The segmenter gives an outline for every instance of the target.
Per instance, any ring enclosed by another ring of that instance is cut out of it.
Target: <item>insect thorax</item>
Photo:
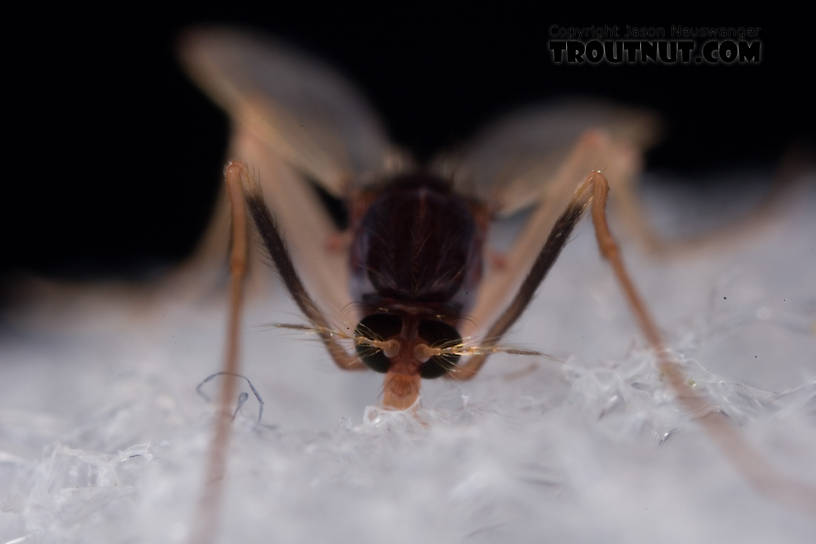
[[[484,234],[478,226],[469,202],[452,191],[446,180],[429,174],[418,172],[400,176],[384,185],[354,228],[350,259],[351,295],[365,307],[401,306],[403,311],[460,316],[472,306],[477,285],[482,273],[482,250]]]

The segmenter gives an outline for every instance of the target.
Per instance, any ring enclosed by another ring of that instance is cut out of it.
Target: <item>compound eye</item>
[[[455,346],[462,342],[461,336],[455,328],[441,321],[433,320],[422,320],[419,325],[418,334],[431,348],[441,348]],[[460,357],[459,354],[447,353],[433,356],[419,367],[419,375],[425,379],[433,379],[443,376],[455,367]]]
[[[359,338],[378,341],[387,340],[399,334],[402,329],[402,320],[399,316],[388,314],[372,314],[361,320],[355,329],[355,336]],[[361,359],[368,367],[377,372],[383,373],[387,372],[391,364],[390,360],[381,349],[363,341],[354,343],[357,353]]]

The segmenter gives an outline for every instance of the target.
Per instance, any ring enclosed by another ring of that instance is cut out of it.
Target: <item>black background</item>
[[[4,188],[2,275],[7,279],[31,273],[70,278],[135,277],[180,259],[191,250],[211,211],[225,157],[228,120],[183,76],[174,59],[173,43],[180,30],[196,22],[223,22],[247,25],[280,36],[328,61],[351,79],[387,121],[394,140],[424,156],[460,140],[497,113],[562,95],[597,95],[656,109],[666,119],[667,137],[648,157],[649,168],[671,171],[684,179],[693,190],[700,174],[723,170],[762,168],[770,172],[788,145],[813,135],[810,32],[804,25],[771,23],[742,17],[653,20],[548,16],[544,8],[390,9],[386,11],[294,5],[259,15],[248,10],[229,13],[121,13],[86,19],[74,12],[68,20],[36,25],[14,38],[7,85],[19,96],[7,102],[8,119],[22,113],[22,122],[6,124],[12,155]],[[664,26],[675,25],[760,26],[764,60],[757,66],[556,66],[550,61],[546,43],[550,25],[581,26],[606,24]]]

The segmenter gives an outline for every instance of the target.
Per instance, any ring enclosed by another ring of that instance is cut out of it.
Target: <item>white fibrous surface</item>
[[[757,491],[727,459],[664,382],[608,268],[598,255],[590,222],[584,219],[521,320],[504,340],[508,346],[544,351],[558,360],[498,354],[472,382],[425,381],[418,415],[377,409],[383,376],[372,372],[342,372],[331,363],[321,344],[307,334],[268,327],[269,322],[304,322],[281,286],[276,284],[267,298],[248,301],[242,335],[242,371],[264,400],[263,420],[256,424],[259,405],[243,381],[240,390],[250,393],[234,420],[218,542],[757,542],[814,542],[816,519],[793,506],[770,499]],[[98,297],[89,290],[51,308],[47,299],[6,310],[0,340],[0,543],[186,542],[201,491],[215,407],[194,392],[196,385],[221,367],[226,312],[221,295],[193,302],[166,298],[138,311],[115,297]],[[726,247],[663,262],[648,258],[612,217],[611,224],[623,246],[625,258],[674,355],[694,385],[774,467],[793,480],[816,484],[816,195],[812,178],[767,226]],[[689,223],[704,231],[731,202],[748,202],[736,183],[707,197],[658,184],[643,184],[649,214],[663,233],[685,233]],[[203,386],[214,397],[220,377]]]

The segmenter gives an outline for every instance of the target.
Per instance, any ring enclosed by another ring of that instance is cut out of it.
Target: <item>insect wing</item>
[[[334,317],[350,310],[347,255],[341,251],[328,251],[327,242],[339,233],[316,194],[303,177],[319,183],[329,194],[339,198],[348,197],[351,189],[379,179],[400,163],[394,160],[398,153],[388,142],[384,130],[361,96],[340,76],[319,62],[288,46],[267,38],[229,28],[199,28],[187,31],[180,41],[179,51],[183,64],[192,77],[232,118],[234,126],[229,158],[243,162],[260,182],[266,202],[282,233],[293,261],[308,290],[327,315]],[[221,258],[228,243],[224,238],[229,220],[225,205],[221,205],[207,238],[200,248],[196,262],[207,264]],[[260,268],[252,264],[251,276]]]
[[[607,169],[615,157],[608,156],[625,146],[639,153],[654,143],[658,135],[658,123],[656,117],[647,112],[599,102],[574,101],[541,108],[521,110],[498,120],[481,131],[472,141],[457,152],[439,157],[435,162],[436,170],[454,179],[456,190],[488,204],[495,214],[506,216],[532,205],[542,198],[546,191],[556,185],[553,181],[565,161],[582,137],[592,131],[601,132],[612,145],[607,148],[610,153],[603,152],[584,159],[584,175],[595,169]]]
[[[375,178],[395,156],[383,129],[364,101],[346,81],[327,67],[290,47],[246,32],[220,28],[202,28],[188,31],[182,39],[179,48],[182,61],[190,75],[209,95],[227,111],[236,123],[251,131],[265,142],[269,150],[318,182],[332,195],[342,197],[350,184]]]
[[[353,327],[359,318],[354,311],[348,288],[348,257],[346,252],[327,249],[327,241],[339,232],[312,189],[300,174],[272,153],[265,141],[245,130],[236,132],[231,145],[231,156],[247,164],[252,176],[261,185],[265,202],[280,229],[288,251],[302,281],[315,302],[331,319],[333,327]]]
[[[625,184],[638,174],[641,153],[657,139],[657,119],[646,112],[596,102],[573,102],[517,112],[495,122],[459,151],[437,159],[434,164],[437,171],[452,178],[456,191],[485,203],[494,216],[507,216],[532,206],[536,208],[505,255],[505,266],[500,270],[490,266],[485,272],[472,314],[462,330],[464,336],[478,339],[485,329],[502,310],[529,270],[559,216],[566,208],[576,187],[592,170],[602,170],[612,179]]]

